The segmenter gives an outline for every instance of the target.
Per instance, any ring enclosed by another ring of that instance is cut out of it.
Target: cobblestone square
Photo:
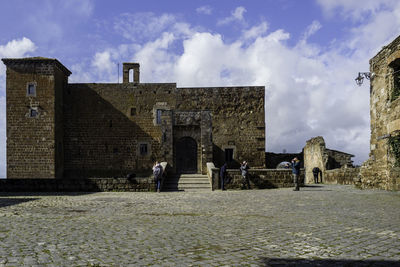
[[[281,189],[238,191],[139,193],[117,192],[83,193],[1,193],[0,198],[0,266],[222,266],[345,266],[400,266],[400,193],[375,190],[357,190],[353,186],[333,185],[303,187],[298,193],[288,189]]]

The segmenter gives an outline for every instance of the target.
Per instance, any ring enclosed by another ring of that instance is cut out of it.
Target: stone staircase
[[[192,192],[205,191],[211,191],[212,189],[207,175],[197,174],[179,174],[166,178],[163,185],[162,191],[188,191]]]

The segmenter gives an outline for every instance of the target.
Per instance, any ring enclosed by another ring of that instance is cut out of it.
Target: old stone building
[[[370,90],[370,110],[371,126],[370,149],[369,159],[362,165],[358,182],[361,187],[371,187],[389,190],[400,190],[400,86],[400,35],[393,42],[382,48],[382,50],[370,60],[370,71],[371,75]]]
[[[303,150],[304,156],[304,167],[306,171],[305,178],[305,183],[314,183],[314,180],[312,170],[314,167],[318,167],[322,172],[324,182],[329,182],[325,178],[327,175],[327,171],[336,169],[345,168],[353,168],[353,162],[351,159],[354,155],[339,151],[326,148],[326,145],[323,137],[319,136],[318,137],[312,138],[306,142],[306,145]],[[350,170],[349,174],[353,174],[354,172]]]
[[[197,88],[177,88],[175,83],[140,83],[140,66],[136,63],[123,63],[123,83],[68,83],[68,76],[72,73],[56,59],[33,57],[35,58],[1,59],[7,67],[6,89],[7,97],[7,178],[110,177],[124,175],[128,173],[148,174],[154,160],[167,161],[177,173],[206,173],[206,162],[213,162],[217,167],[227,160],[233,167],[243,160],[247,160],[252,167],[264,167],[265,141],[264,87],[219,87]]]

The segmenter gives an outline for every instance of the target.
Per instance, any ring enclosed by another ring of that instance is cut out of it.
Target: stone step
[[[192,192],[201,191],[211,191],[211,186],[207,175],[195,174],[180,174],[182,175],[178,175],[170,177],[169,177],[164,181],[163,190],[164,191],[188,191]]]

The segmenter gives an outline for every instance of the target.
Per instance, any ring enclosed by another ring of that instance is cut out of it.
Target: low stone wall
[[[99,178],[77,179],[2,179],[0,181],[0,192],[82,192],[117,191],[155,191],[155,185],[153,177],[141,177],[139,178]]]
[[[355,168],[341,168],[329,170],[326,170],[324,173],[323,182],[327,184],[354,184],[354,180],[358,177],[360,170],[359,166]]]
[[[291,170],[281,169],[249,169],[249,177],[250,185],[251,189],[258,189],[279,188],[294,187],[292,172]],[[225,185],[226,189],[242,189],[242,177],[240,171],[236,169],[227,169],[227,178],[230,182]],[[221,188],[220,181],[219,173],[219,169],[215,168],[213,171],[213,182],[212,186],[213,190]],[[304,183],[304,171],[302,168],[300,177],[301,185],[305,184]]]

